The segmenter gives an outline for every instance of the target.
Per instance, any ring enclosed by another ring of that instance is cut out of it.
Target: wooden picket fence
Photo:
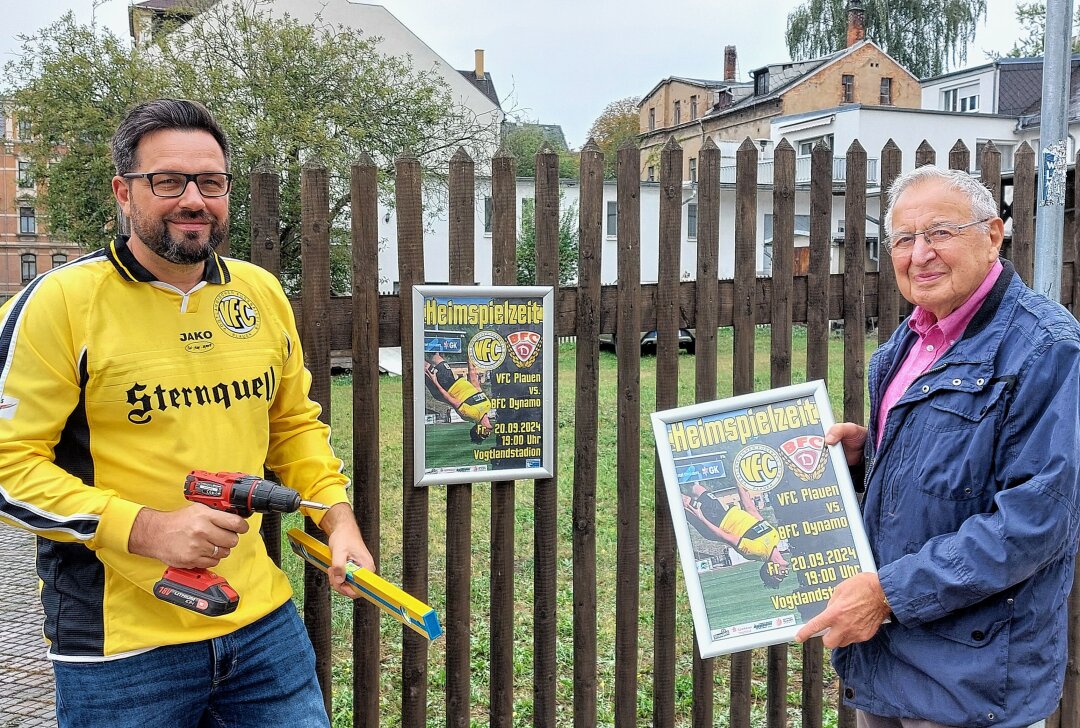
[[[708,140],[700,152],[697,280],[680,282],[682,180],[682,150],[672,139],[661,151],[658,284],[641,285],[640,151],[630,143],[618,150],[618,286],[600,286],[604,157],[591,142],[581,151],[580,260],[577,286],[558,289],[559,180],[556,154],[536,155],[536,284],[556,286],[557,336],[576,336],[575,448],[572,483],[553,478],[531,483],[534,523],[532,645],[514,643],[514,566],[514,518],[516,492],[530,483],[500,482],[490,486],[490,565],[490,604],[470,600],[473,493],[470,483],[446,487],[446,560],[455,566],[440,609],[445,627],[445,723],[465,727],[472,722],[470,624],[475,609],[489,621],[489,725],[512,726],[515,650],[532,650],[532,725],[555,726],[557,721],[556,547],[559,519],[571,518],[573,565],[573,725],[596,726],[598,649],[610,655],[613,646],[597,644],[596,514],[599,334],[616,333],[618,362],[617,503],[600,505],[615,510],[617,538],[614,713],[616,726],[639,725],[639,624],[645,615],[653,625],[650,665],[651,726],[668,727],[688,718],[675,715],[677,551],[659,466],[654,471],[656,513],[641,513],[639,331],[657,329],[656,409],[677,406],[679,327],[697,327],[695,384],[698,401],[714,400],[717,389],[717,328],[733,327],[733,393],[753,391],[755,326],[771,323],[771,387],[791,384],[792,324],[807,326],[807,379],[827,378],[829,320],[859,322],[843,328],[843,420],[864,421],[865,321],[877,318],[879,341],[889,337],[907,311],[886,258],[880,272],[865,272],[866,152],[856,140],[846,152],[845,274],[829,274],[834,152],[820,144],[812,153],[810,191],[810,261],[808,275],[793,276],[796,154],[786,140],[776,147],[773,162],[774,264],[771,278],[755,277],[758,151],[748,138],[736,154],[735,279],[717,281],[720,221],[720,150]],[[374,557],[380,561],[380,476],[378,346],[402,346],[402,523],[386,526],[403,532],[402,587],[423,600],[429,596],[429,489],[413,487],[413,329],[411,287],[425,282],[421,174],[418,159],[402,156],[395,170],[400,296],[378,296],[377,168],[365,158],[351,169],[353,297],[329,296],[329,201],[327,169],[309,165],[302,171],[302,339],[312,377],[312,396],[330,418],[330,351],[352,349],[354,510]],[[823,718],[823,647],[815,639],[800,647],[778,646],[767,649],[767,726],[788,726],[789,650],[801,649],[801,726],[819,728]],[[729,670],[728,726],[751,726],[751,653],[720,660],[693,659],[693,726],[715,726],[715,670]],[[450,284],[473,283],[476,188],[473,161],[461,150],[449,162]],[[359,600],[353,608],[353,725],[379,726],[380,617],[374,608]],[[501,153],[492,160],[492,285],[516,283],[515,167],[511,156]],[[1031,283],[1034,259],[1035,153],[1022,143],[1012,172],[1012,239],[1007,251],[1021,277]],[[429,724],[429,648],[425,639],[404,628],[402,638],[400,724],[417,728]],[[278,273],[278,176],[260,167],[252,177],[252,261]],[[316,650],[319,675],[330,707],[330,609],[325,577],[310,569],[305,577],[304,616]],[[1080,602],[1073,591],[1065,698],[1050,727],[1080,728],[1077,650]],[[1076,314],[1077,234],[1068,214],[1061,299]],[[886,190],[903,168],[903,153],[890,141],[879,154],[881,187]],[[980,164],[982,180],[1002,199],[1001,155],[989,143]],[[652,564],[654,604],[641,605],[639,580],[643,562]],[[970,153],[960,141],[948,152],[947,167],[970,170]],[[641,554],[641,518],[655,519],[653,553]],[[280,556],[280,531],[268,518],[265,533],[273,554]],[[914,164],[935,163],[936,152],[925,142],[914,152]],[[559,513],[556,493],[572,487],[572,513]],[[855,726],[852,711],[840,708],[839,726]]]

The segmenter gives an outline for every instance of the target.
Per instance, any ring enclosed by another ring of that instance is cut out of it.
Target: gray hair
[[[145,135],[162,130],[205,131],[212,135],[222,149],[226,167],[228,171],[230,152],[228,142],[223,131],[207,108],[199,102],[183,99],[161,98],[138,104],[129,110],[117,129],[110,142],[113,161],[117,174],[122,175],[133,171],[136,165],[136,156],[138,144]]]
[[[977,220],[996,217],[999,213],[998,206],[990,190],[977,179],[965,171],[945,169],[932,165],[924,165],[897,177],[888,191],[888,206],[884,221],[885,236],[890,239],[892,234],[891,224],[892,212],[900,196],[911,186],[930,181],[941,181],[946,188],[960,191],[968,197],[973,218]],[[980,228],[989,229],[985,223]]]

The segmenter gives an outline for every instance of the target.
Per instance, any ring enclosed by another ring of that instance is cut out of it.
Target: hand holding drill
[[[213,473],[195,470],[186,477],[184,489],[185,497],[196,505],[170,515],[161,525],[174,530],[172,534],[160,534],[173,543],[186,537],[193,542],[188,552],[195,555],[179,558],[172,554],[163,560],[171,564],[154,588],[155,595],[168,602],[210,616],[218,616],[235,611],[240,598],[225,579],[207,570],[229,554],[248,527],[244,519],[255,513],[292,512],[304,507],[326,510],[326,505],[302,500],[296,491],[264,479],[241,473]],[[204,552],[208,543],[212,548],[209,553]]]

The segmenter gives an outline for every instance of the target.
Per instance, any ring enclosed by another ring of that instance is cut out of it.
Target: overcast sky
[[[455,68],[472,69],[475,48],[485,48],[485,62],[506,109],[540,122],[561,124],[572,147],[583,145],[591,123],[609,101],[629,96],[641,96],[660,80],[671,75],[716,79],[723,77],[723,46],[737,45],[739,80],[746,80],[751,69],[790,59],[784,41],[787,14],[800,3],[796,0],[682,0],[676,5],[646,0],[549,0],[537,3],[508,0],[386,0],[383,5]],[[19,44],[15,37],[53,22],[70,8],[81,22],[91,21],[93,0],[0,0],[0,63],[11,59]],[[988,19],[980,26],[965,66],[986,63],[988,51],[1006,52],[1016,40],[1015,0],[987,0]],[[103,0],[95,12],[98,23],[127,39],[127,0]]]

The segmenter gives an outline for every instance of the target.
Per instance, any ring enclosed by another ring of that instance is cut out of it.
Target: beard
[[[228,219],[223,222],[205,210],[197,211],[179,211],[166,217],[156,219],[144,214],[142,210],[132,203],[130,207],[131,212],[130,219],[132,232],[154,253],[168,262],[181,265],[192,265],[204,262],[212,256],[215,250],[225,239],[228,227]],[[203,222],[209,224],[209,234],[205,243],[199,240],[200,232],[189,232],[174,236],[169,230],[167,222]]]

